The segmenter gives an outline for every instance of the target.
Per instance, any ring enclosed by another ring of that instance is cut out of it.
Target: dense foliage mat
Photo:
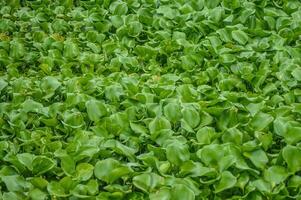
[[[297,0],[129,0],[122,1],[107,0],[0,0],[0,192],[0,199],[9,200],[81,199],[110,200],[175,200],[274,199],[301,199],[301,16],[301,2]]]

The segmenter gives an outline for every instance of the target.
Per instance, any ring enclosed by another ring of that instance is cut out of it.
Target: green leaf
[[[24,112],[29,112],[42,113],[43,109],[43,105],[42,104],[35,101],[31,99],[27,99],[29,100],[24,101],[22,105],[22,108]]]
[[[196,132],[196,137],[199,143],[204,144],[210,144],[212,140],[213,140],[216,135],[215,131],[213,127],[207,127],[205,126],[198,130],[197,134]]]
[[[272,166],[265,170],[264,174],[265,180],[269,182],[273,185],[274,185],[278,184],[282,182],[287,178],[288,174],[285,167],[280,166]]]
[[[301,127],[295,127],[291,125],[290,124],[287,128],[287,132],[285,132],[284,137],[285,140],[287,144],[295,144],[300,141],[301,141]]]
[[[299,68],[295,68],[291,73],[294,78],[299,81],[301,81],[301,67],[297,67]]]
[[[61,86],[61,84],[58,80],[57,78],[50,76],[46,76],[48,77],[43,78],[41,82],[41,86],[40,84],[42,90],[46,93],[52,93]]]
[[[223,5],[228,8],[234,9],[239,8],[241,3],[240,2],[239,0],[223,0]]]
[[[136,37],[142,32],[143,28],[142,24],[138,22],[130,22],[127,26],[127,30],[129,35],[133,37]]]
[[[160,186],[164,179],[160,176],[154,173],[143,173],[145,174],[138,175],[134,177],[133,178],[133,183],[135,186],[143,191],[148,193],[153,191],[158,187]]]
[[[232,34],[232,38],[237,42],[242,45],[244,45],[248,42],[249,38],[247,34],[243,31],[239,30],[235,30],[230,34]]]
[[[256,130],[260,131],[264,129],[272,122],[274,118],[269,114],[260,112],[261,113],[256,114],[253,119],[252,119],[250,123],[251,127],[252,127]]]
[[[18,175],[12,175],[10,176],[5,176],[1,177],[2,180],[5,184],[8,191],[12,192],[16,191],[19,192],[23,192],[28,186],[28,185],[24,179],[24,178]]]
[[[249,173],[242,173],[238,179],[235,186],[240,187],[238,188],[244,189],[247,183],[249,182],[250,178],[248,174]]]
[[[64,56],[69,59],[73,59],[79,55],[80,51],[76,43],[75,43],[71,41],[66,41],[64,47]]]
[[[153,193],[152,192],[149,196],[150,200],[171,200],[171,193],[169,188],[165,187],[161,187],[161,188]]]
[[[182,199],[189,200],[193,200],[195,199],[195,195],[193,191],[190,188],[183,184],[177,184],[173,185],[173,186],[171,190],[172,191],[171,194],[171,199],[176,200],[184,200]]]
[[[253,117],[264,107],[264,103],[262,102],[260,103],[251,103],[246,106],[247,109],[250,113],[252,117],[253,115]]]
[[[111,4],[109,10],[110,8],[111,13],[115,15],[124,15],[128,12],[128,8],[126,3],[121,1],[115,1],[115,2]]]
[[[270,183],[265,181],[262,179],[258,179],[256,180],[252,182],[251,181],[251,185],[256,187],[256,189],[262,192],[270,193],[269,192],[271,191],[271,187]]]
[[[97,122],[98,121],[104,116],[107,114],[107,109],[104,103],[101,102],[96,100],[90,100],[88,101],[87,101],[85,105],[86,105],[87,113],[90,120],[93,121]]]
[[[301,186],[301,177],[296,175],[294,175],[289,179],[288,183],[288,187],[295,188],[297,188]]]
[[[190,159],[190,153],[188,147],[177,142],[175,142],[170,144],[166,147],[166,156],[168,161],[175,165],[179,165],[184,162]]]
[[[29,197],[33,200],[43,200],[47,199],[47,194],[44,192],[38,189],[34,189],[29,192]]]
[[[88,193],[88,194],[92,195],[96,195],[99,191],[99,185],[97,181],[98,180],[91,179],[86,185],[86,189]]]
[[[222,146],[217,144],[211,144],[205,146],[197,152],[197,155],[202,161],[206,166],[217,166],[220,159],[221,158],[223,157],[225,152],[224,151]]]
[[[49,171],[54,167],[55,167],[56,163],[55,161],[45,156],[36,156],[33,161],[32,163],[33,173],[39,175],[43,174]]]
[[[111,85],[107,87],[106,87],[105,91],[105,95],[107,99],[114,102],[115,101],[119,101],[122,95],[124,95],[124,91],[122,87],[120,86],[122,85],[116,84],[115,85]]]
[[[220,162],[218,163],[219,169],[219,171],[223,171],[227,169],[233,165],[236,161],[236,156],[232,155],[227,155],[220,159]]]
[[[157,10],[157,13],[162,14],[163,14],[163,16],[169,19],[171,19],[175,18],[176,15],[177,17],[177,10],[173,9],[170,7],[166,5],[164,5],[160,6]]]
[[[174,123],[178,121],[182,118],[181,108],[179,104],[177,103],[169,103],[165,106],[164,107],[164,114],[168,120]]]
[[[222,18],[224,14],[224,10],[223,7],[216,7],[212,9],[209,13],[209,19],[216,23],[218,23]]]
[[[199,114],[195,109],[191,108],[185,108],[182,110],[183,118],[188,125],[192,128],[194,128],[198,126],[200,122],[200,116]]]
[[[131,122],[130,125],[131,128],[135,133],[140,134],[147,134],[148,130],[147,132],[147,128],[139,124],[136,124]]]
[[[76,166],[76,171],[75,176],[77,180],[81,181],[85,181],[89,180],[92,176],[93,174],[94,166],[88,163],[81,163]]]
[[[46,188],[48,184],[47,180],[43,179],[45,178],[37,177],[33,177],[30,182],[31,184],[37,188],[42,189],[42,190],[46,189]]]
[[[110,19],[112,23],[112,25],[116,28],[117,28],[121,27],[124,23],[124,21],[122,17],[118,15],[114,15],[116,16],[111,16]]]
[[[297,147],[289,145],[288,145],[283,148],[282,153],[283,158],[287,164],[289,171],[294,173],[301,170],[301,149]]]
[[[230,172],[229,171],[225,171],[223,172],[222,172],[220,181],[219,182],[216,186],[215,188],[215,192],[218,193],[220,192],[228,189],[234,187],[237,181],[236,177]]]
[[[61,167],[65,174],[69,175],[73,175],[75,171],[75,165],[76,165],[74,160],[71,156],[67,155],[65,155],[61,157]]]
[[[30,170],[34,169],[33,168],[32,163],[35,157],[33,154],[27,153],[23,153],[21,154],[17,154],[17,158],[21,164],[22,163],[25,166]]]
[[[190,177],[194,177],[207,176],[205,175],[212,173],[210,174],[215,173],[215,170],[213,168],[203,167],[203,165],[202,164],[198,162],[194,162],[190,160],[185,162],[181,165],[181,169],[179,174],[184,176],[189,175]]]
[[[287,130],[288,119],[287,119],[283,117],[279,117],[275,119],[273,123],[275,133],[281,136],[284,136]]]
[[[203,1],[205,2],[205,6],[209,9],[211,9],[217,7],[221,1],[222,0],[211,0],[209,1]]]
[[[201,112],[200,114],[200,118],[201,120],[199,126],[200,127],[211,125],[214,121],[214,119],[209,113],[205,112]]]
[[[58,182],[53,181],[49,183],[47,187],[48,192],[52,195],[59,197],[65,197],[69,196],[68,192],[65,189],[59,182]]]
[[[244,155],[250,159],[251,161],[257,168],[264,169],[265,166],[268,162],[269,161],[267,156],[265,152],[263,150],[259,149],[254,151],[253,151],[249,153],[250,152],[246,152]]]
[[[8,83],[2,79],[0,79],[0,93],[8,84]]]
[[[10,200],[12,199],[17,200],[21,200],[25,197],[15,192],[4,192],[2,196],[3,200]]]
[[[236,59],[235,55],[229,54],[223,54],[221,55],[220,56],[220,62],[226,64],[233,63],[237,60]],[[225,79],[227,80],[223,80],[219,83],[221,88],[223,89],[221,90],[228,90],[226,89],[230,88],[231,85],[233,81],[229,79]]]
[[[66,125],[68,127],[75,128],[79,128],[83,126],[84,124],[84,120],[82,114],[79,112],[72,112],[68,111],[64,113],[63,117],[64,121],[63,120],[64,125]]]
[[[26,51],[25,50],[24,44],[19,40],[14,40],[10,42],[10,56],[14,59],[22,59],[20,58],[24,57]]]
[[[110,158],[103,160],[97,162],[94,169],[94,173],[97,178],[108,183],[112,183],[116,180],[124,176],[127,176],[132,170],[128,167],[121,165],[117,160]]]
[[[160,116],[162,117],[157,117],[152,120],[149,124],[149,129],[151,134],[157,131],[163,130],[166,129],[171,129],[171,125],[169,121],[164,117]]]
[[[238,145],[242,144],[243,140],[243,133],[236,128],[231,128],[227,130],[226,130],[223,135],[222,138],[223,142],[225,143],[229,142],[227,143],[233,143]]]

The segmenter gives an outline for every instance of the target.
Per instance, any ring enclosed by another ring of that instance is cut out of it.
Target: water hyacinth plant
[[[0,0],[0,199],[11,200],[85,199],[90,200],[205,200],[243,199],[258,200],[301,199],[301,4],[299,0],[99,0]]]

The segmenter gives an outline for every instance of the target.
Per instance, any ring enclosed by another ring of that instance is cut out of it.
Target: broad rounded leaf
[[[198,112],[194,109],[190,108],[185,108],[182,110],[183,118],[188,125],[192,128],[193,128],[197,127],[200,122],[200,116]]]
[[[261,113],[256,114],[250,123],[251,126],[256,130],[260,131],[264,129],[272,122],[274,118],[270,115],[269,114],[260,112]]]
[[[60,183],[56,182],[52,181],[54,182],[50,182],[47,187],[48,192],[52,195],[59,197],[67,197],[69,195],[67,191],[65,191],[65,189]]]
[[[172,190],[171,195],[171,199],[176,200],[184,200],[182,199],[189,200],[194,200],[195,198],[195,194],[190,188],[183,184],[176,184],[172,187],[171,192]]]
[[[64,56],[67,58],[72,59],[78,56],[80,52],[80,51],[77,44],[71,41],[67,41],[65,44],[64,49]]]
[[[218,193],[227,189],[231,188],[235,186],[237,180],[235,176],[230,172],[229,171],[225,171],[221,174],[221,178],[219,182],[216,186],[215,188],[215,192]]]
[[[301,67],[297,67],[299,68],[294,69],[291,73],[294,78],[299,81],[301,81]]]
[[[122,177],[127,175],[133,171],[128,167],[121,164],[116,160],[111,158],[107,158],[109,159],[102,160],[97,162],[94,169],[94,173],[97,178],[108,183],[112,183],[116,180]]]
[[[165,129],[171,129],[171,125],[169,121],[164,117],[160,116],[162,117],[157,117],[152,120],[149,124],[149,129],[151,133]]]
[[[65,174],[69,175],[73,175],[75,172],[75,168],[76,164],[75,163],[74,158],[68,155],[63,155],[65,156],[60,157],[61,161],[61,167]]]
[[[143,29],[143,27],[141,23],[137,22],[132,22],[128,24],[127,27],[128,34],[133,37],[135,37],[139,35]]]
[[[108,182],[110,182],[110,172],[114,169],[120,166],[120,164],[117,160],[109,158],[110,159],[101,160],[103,161],[98,161],[95,166],[94,171],[95,176],[99,179]]]
[[[164,108],[164,114],[168,120],[174,123],[180,120],[182,116],[181,109],[180,105],[176,103],[168,103]]]
[[[236,31],[232,31],[232,38],[237,42],[242,45],[245,45],[247,43],[249,39],[247,34],[243,31],[239,30],[234,30]]]
[[[224,155],[224,151],[222,146],[217,144],[210,144],[205,146],[197,152],[197,155],[202,161],[206,166],[216,166],[220,160]]]
[[[252,184],[249,185],[255,186],[259,191],[264,192],[265,192],[269,193],[271,190],[271,185],[270,183],[265,181],[262,179],[258,179],[256,180],[250,183]]]
[[[169,144],[166,148],[166,156],[168,160],[169,161],[173,164],[175,165],[179,165],[185,161],[189,160],[190,156],[190,153],[187,145],[185,145],[175,142],[176,143]]]
[[[138,175],[133,178],[133,184],[138,188],[145,192],[151,192],[156,188],[163,182],[163,178],[160,176],[154,173],[143,173],[145,174]]]
[[[25,101],[24,101],[22,105],[23,111],[25,112],[29,112],[42,113],[43,109],[43,105],[42,104],[30,99],[29,99]]]
[[[1,177],[1,179],[4,183],[8,191],[13,192],[23,192],[27,186],[28,185],[22,176],[16,175],[11,175],[9,176],[5,176]]]
[[[26,166],[29,170],[32,170],[32,163],[35,157],[33,154],[27,153],[23,153],[21,154],[17,154],[17,158],[19,161],[21,163]]]
[[[44,92],[48,93],[53,92],[62,85],[61,84],[56,77],[48,76],[44,78],[43,79],[41,82],[41,88],[42,88]]]
[[[86,102],[86,106],[87,112],[89,119],[96,122],[100,120],[101,118],[107,114],[107,109],[104,103],[101,102],[96,100],[90,100]]]
[[[258,168],[263,169],[267,163],[269,161],[267,156],[265,152],[263,150],[259,149],[260,150],[256,150],[252,152],[245,153],[245,156],[249,158],[254,165]]]
[[[0,93],[8,84],[5,80],[1,79],[0,80]]]
[[[288,174],[285,167],[280,166],[272,166],[265,170],[264,174],[265,180],[266,180],[271,183],[275,185],[276,184],[278,184],[285,180],[287,178]]]
[[[216,134],[214,128],[212,127],[202,127],[201,130],[200,128],[196,134],[196,137],[199,143],[204,144],[210,144],[212,140]]]
[[[149,195],[150,200],[171,200],[171,193],[169,188],[165,187],[161,187],[160,189],[154,192]]]
[[[76,171],[75,175],[78,180],[82,181],[86,181],[90,179],[93,174],[94,166],[88,163],[81,163],[76,166]]]
[[[63,116],[64,121],[62,122],[67,126],[73,128],[79,128],[83,126],[84,124],[84,120],[82,114],[79,112],[65,112]]]
[[[38,174],[39,175],[45,173],[53,168],[56,164],[56,162],[54,160],[44,156],[36,156],[33,160],[32,164],[33,172],[34,174]]]
[[[110,11],[115,15],[123,15],[127,13],[128,12],[128,8],[126,3],[121,1],[116,1],[110,5]]]
[[[221,1],[222,0],[212,0],[208,1],[204,1],[207,8],[211,9],[217,7],[218,5]]]
[[[294,173],[301,170],[301,149],[297,147],[289,145],[287,145],[287,146],[283,148],[282,153],[283,158],[287,164],[289,170]]]

